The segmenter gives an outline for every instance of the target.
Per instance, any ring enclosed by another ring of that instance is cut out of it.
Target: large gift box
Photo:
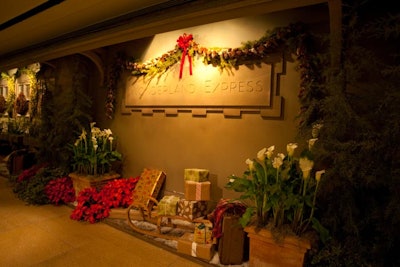
[[[210,194],[211,182],[208,181],[204,182],[185,181],[185,199],[188,200],[200,200],[205,201],[210,200]]]
[[[189,168],[185,169],[184,170],[184,180],[186,181],[188,180],[197,182],[201,182],[208,181],[209,179],[209,170],[205,169]]]
[[[178,240],[177,247],[177,251],[191,256],[196,257],[210,261],[213,256],[214,252],[214,245],[212,244],[199,244],[195,242],[193,242],[193,234],[188,232],[187,232],[179,239]]]
[[[169,196],[164,196],[160,201],[157,206],[158,215],[170,215],[175,216],[177,213],[177,204],[180,199],[178,196],[168,195]]]
[[[187,218],[191,220],[207,215],[207,201],[191,201],[184,199],[180,199],[178,202],[177,208],[177,212],[178,216],[181,216]]]
[[[193,241],[199,244],[209,244],[213,243],[212,237],[213,225],[211,221],[207,220],[200,220],[195,222],[195,226],[194,233]]]

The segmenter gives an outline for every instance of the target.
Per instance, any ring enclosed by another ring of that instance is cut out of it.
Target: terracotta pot
[[[311,248],[310,240],[293,236],[285,236],[282,241],[277,241],[269,230],[265,229],[260,229],[256,231],[255,227],[250,226],[243,229],[248,233],[250,250],[249,255],[249,267],[279,267],[283,266],[288,267],[299,267],[303,266],[305,253]]]
[[[98,176],[80,174],[74,173],[70,173],[68,176],[71,178],[75,192],[76,197],[77,197],[80,191],[86,188],[94,187],[98,189],[99,189],[103,186],[108,182],[115,179],[120,178],[120,174],[116,173],[108,173],[101,175],[96,175]]]

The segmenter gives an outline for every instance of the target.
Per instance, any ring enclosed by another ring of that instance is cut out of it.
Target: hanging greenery
[[[37,113],[38,98],[37,83],[36,74],[36,70],[30,68],[24,67],[25,68],[20,68],[12,75],[2,72],[0,78],[7,81],[8,93],[7,99],[6,100],[7,106],[6,110],[11,118],[14,110],[14,105],[16,105],[16,113],[22,115],[26,115],[30,109],[32,119]],[[30,98],[28,103],[28,101],[23,93],[18,95],[18,98],[16,94],[15,87],[16,79],[22,75],[26,75],[28,79],[30,87]]]
[[[3,114],[6,110],[7,109],[6,104],[6,100],[3,95],[0,95],[0,114]]]
[[[14,103],[15,99],[15,77],[14,75],[10,75],[6,73],[2,72],[1,75],[1,79],[6,80],[7,82],[8,91],[8,95],[6,99],[6,111],[9,115],[11,117],[10,115],[12,114],[13,110]]]
[[[184,34],[178,38],[175,48],[158,57],[145,62],[136,61],[130,58],[128,59],[122,55],[118,55],[116,60],[113,66],[110,70],[108,84],[106,110],[106,116],[111,119],[114,113],[116,88],[120,75],[123,70],[129,70],[133,76],[144,76],[152,78],[162,75],[174,65],[179,62],[183,65],[186,54],[189,59],[189,64],[191,64],[191,59],[195,57],[200,59],[204,64],[216,67],[223,71],[237,68],[241,65],[254,65],[259,64],[267,59],[269,55],[281,52],[287,52],[295,55],[299,63],[299,69],[302,81],[300,87],[300,92],[299,96],[301,104],[305,106],[302,110],[306,109],[307,104],[310,93],[320,80],[319,71],[316,71],[317,66],[317,62],[311,63],[310,49],[314,49],[313,37],[308,31],[304,23],[295,23],[284,27],[280,27],[268,32],[258,40],[245,42],[241,47],[233,48],[209,48],[203,47],[194,41],[192,34]],[[301,120],[305,122],[308,120]]]
[[[29,82],[30,86],[30,98],[29,102],[30,108],[30,114],[32,118],[36,116],[38,112],[37,113],[38,107],[38,103],[39,93],[37,83],[37,79],[36,74],[38,70],[39,69],[25,68],[21,68],[23,69],[19,69],[17,73],[24,74],[28,77]]]

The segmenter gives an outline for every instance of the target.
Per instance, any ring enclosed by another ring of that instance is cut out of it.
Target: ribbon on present
[[[196,257],[197,257],[197,243],[193,242],[192,241],[191,248],[191,256]]]
[[[196,188],[195,192],[196,190],[196,195],[195,199],[197,200],[201,200],[202,192],[202,190],[201,183],[196,183]]]
[[[192,34],[187,35],[185,32],[183,35],[178,38],[177,43],[178,41],[178,46],[183,50],[182,53],[182,55],[180,67],[180,73],[179,78],[181,79],[182,77],[183,67],[186,55],[188,56],[189,64],[189,71],[191,76],[192,74],[192,59],[190,54],[188,54],[188,49],[191,44],[191,42],[193,39],[193,38]]]

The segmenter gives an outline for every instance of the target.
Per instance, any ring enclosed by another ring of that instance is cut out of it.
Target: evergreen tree
[[[312,260],[312,264],[320,266],[400,266],[400,256],[397,249],[400,244],[400,205],[400,162],[400,148],[398,142],[400,138],[400,83],[399,52],[400,14],[392,2],[372,0],[368,1],[343,1],[343,35],[341,68],[339,73],[329,70],[326,77],[325,90],[326,94],[319,104],[320,110],[318,118],[323,124],[319,141],[315,144],[316,156],[321,164],[328,169],[320,189],[319,214],[322,218],[322,224],[330,230],[332,238]]]

